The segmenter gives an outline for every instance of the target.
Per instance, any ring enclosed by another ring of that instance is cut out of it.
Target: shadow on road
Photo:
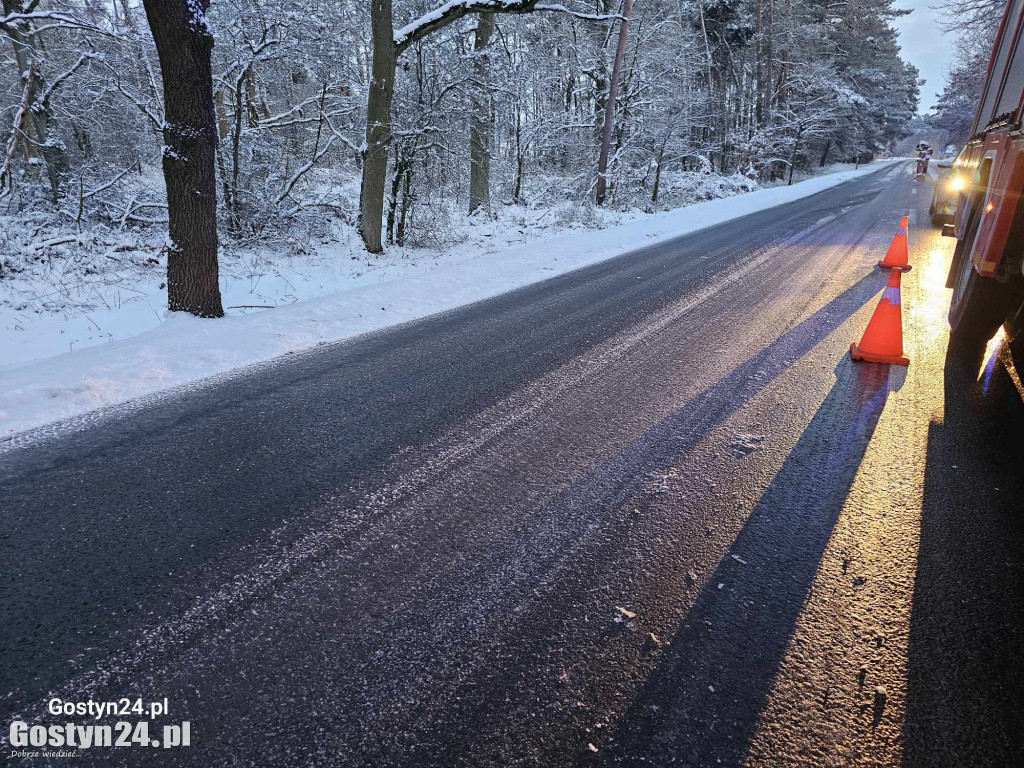
[[[366,694],[367,708],[358,720],[372,731],[357,740],[392,757],[365,761],[383,764],[415,743],[419,758],[404,765],[439,765],[467,761],[503,704],[495,699],[511,691],[529,670],[514,664],[488,675],[486,688],[465,693],[455,725],[439,726],[428,720],[399,734],[391,728],[400,721],[390,703],[428,698],[433,679],[456,655],[456,649],[480,643],[492,622],[506,616],[615,517],[615,513],[649,483],[660,478],[713,429],[717,428],[876,296],[886,276],[872,271],[826,305],[565,489],[534,509],[516,528],[418,595],[406,609],[389,615],[360,667],[359,688]],[[751,730],[832,526],[888,394],[888,366],[854,366],[846,356],[837,370],[839,378],[733,552],[771,575],[758,589],[768,589],[768,613],[751,628],[730,631],[728,624],[740,618],[717,619],[713,632],[728,636],[736,672],[719,675],[710,667],[703,668],[710,678],[699,687],[708,696],[707,686],[750,685],[743,696],[759,692],[728,716]],[[695,646],[718,600],[740,593],[720,592],[711,583],[695,609],[696,625],[681,632],[674,649]],[[693,659],[670,653],[679,662],[653,676],[667,687],[646,690],[647,706],[655,703],[688,679]],[[752,646],[765,649],[766,667],[753,679],[741,665]],[[736,585],[743,566],[728,557],[713,579]],[[836,477],[826,498],[815,498],[813,475]],[[695,721],[714,728],[715,720],[702,700],[693,714]],[[767,554],[756,550],[785,542],[792,551]],[[641,730],[636,743],[644,745],[649,735]],[[645,750],[635,746],[628,754],[644,754]],[[686,737],[679,743],[698,744]]]
[[[903,768],[976,768],[1019,765],[1024,749],[1024,405],[1004,363],[986,364],[977,383],[947,359],[944,421],[930,424],[919,551],[911,618]]]
[[[446,580],[404,615],[396,616],[388,633],[393,647],[385,657],[413,656],[420,671],[436,660],[421,639],[427,636],[438,654],[486,620],[503,614],[576,548],[610,519],[614,512],[641,491],[646,484],[658,479],[712,430],[724,422],[876,295],[886,279],[880,272],[871,272],[830,302],[637,439],[533,511],[519,526]],[[843,373],[859,387],[870,386],[871,373]],[[457,614],[438,605],[459,605]],[[437,615],[446,615],[444,625],[438,625]]]
[[[610,765],[645,765],[736,766],[742,764],[799,615],[810,590],[835,525],[890,392],[889,366],[855,365],[846,357],[836,369],[838,379],[714,573],[710,576],[665,653],[617,729],[615,747],[605,762]]]

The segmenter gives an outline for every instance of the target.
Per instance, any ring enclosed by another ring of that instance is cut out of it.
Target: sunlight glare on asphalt
[[[930,238],[931,242],[927,243],[926,254],[915,265],[918,280],[919,290],[915,298],[917,302],[915,314],[927,324],[926,333],[930,336],[935,336],[936,332],[944,336],[947,330],[947,316],[949,307],[950,291],[945,286],[948,270],[947,256],[949,249],[946,242]],[[928,341],[939,341],[936,337]]]

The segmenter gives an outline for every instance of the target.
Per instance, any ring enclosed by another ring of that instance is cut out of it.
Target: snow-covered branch
[[[164,126],[164,121],[162,116],[151,109],[149,105],[127,89],[122,85],[120,77],[120,73],[104,59],[98,59],[109,69],[113,76],[111,80],[113,87],[125,97],[129,101],[134,104],[139,111],[146,117],[156,130],[162,131]]]
[[[536,11],[546,11],[563,13],[579,19],[591,21],[624,20],[623,16],[619,14],[596,14],[576,11],[559,4],[537,4],[534,9]]]
[[[10,33],[18,33],[18,27],[30,23],[34,23],[32,31],[35,35],[54,28],[75,29],[92,32],[111,37],[119,38],[120,36],[108,29],[104,29],[69,13],[53,10],[45,11],[15,12],[0,17],[0,29]]]
[[[51,80],[44,91],[37,97],[37,103],[47,105],[53,94],[61,85],[77,72],[78,69],[88,61],[98,58],[96,54],[90,53],[83,53],[74,64],[66,70]]]
[[[326,155],[331,148],[335,139],[336,135],[332,135],[327,141],[322,149],[315,153],[310,160],[298,169],[289,179],[277,199],[278,203],[282,202],[285,198],[289,196],[296,183],[323,157]]]
[[[450,1],[423,15],[395,32],[394,39],[397,55],[401,55],[409,46],[435,32],[470,14],[486,12],[512,14],[524,14],[536,11],[547,11],[565,13],[581,19],[594,20],[608,20],[622,17],[615,15],[601,15],[576,12],[560,4],[543,4],[536,0],[448,0]]]
[[[361,156],[365,150],[365,146],[357,145],[349,139],[333,124],[330,114],[324,112],[323,116],[325,123],[333,136],[344,144],[357,156]]]

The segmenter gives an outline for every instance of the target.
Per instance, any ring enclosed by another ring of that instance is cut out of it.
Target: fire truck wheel
[[[1002,324],[1019,299],[1018,286],[991,278],[980,276],[974,268],[969,254],[964,254],[959,263],[948,317],[951,327],[949,355],[958,361],[969,365],[979,363],[986,345]]]

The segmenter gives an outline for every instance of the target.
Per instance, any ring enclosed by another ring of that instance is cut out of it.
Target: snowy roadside
[[[140,302],[136,310],[162,323],[139,334],[40,359],[0,366],[0,434],[9,437],[30,429],[281,356],[457,307],[659,242],[804,197],[891,165],[878,161],[863,168],[817,177],[789,186],[774,187],[645,216],[603,230],[575,232],[552,239],[489,252],[465,253],[430,266],[402,269],[391,279],[369,283],[358,279],[339,282],[337,292],[250,314],[206,321],[179,313],[160,315],[150,303]]]

